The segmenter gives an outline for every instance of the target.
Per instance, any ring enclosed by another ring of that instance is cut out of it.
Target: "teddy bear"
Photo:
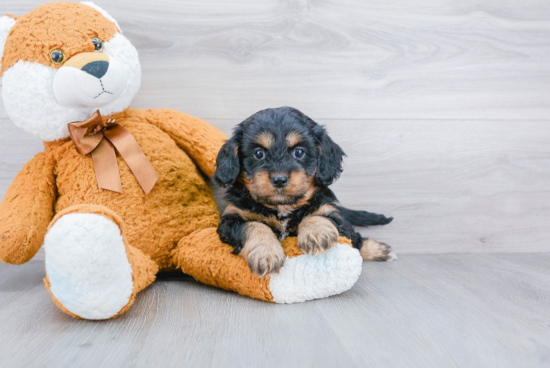
[[[206,178],[213,176],[217,153],[227,138],[222,132],[200,119],[172,110],[130,109],[130,103],[140,87],[141,69],[136,49],[124,35],[118,23],[105,11],[91,2],[56,2],[43,5],[22,16],[8,15],[0,19],[0,70],[4,108],[13,123],[44,142],[44,149],[22,168],[7,191],[0,206],[0,261],[18,265],[29,261],[43,244],[45,251],[45,285],[54,303],[64,312],[76,318],[99,320],[116,317],[128,310],[139,292],[152,283],[160,271],[180,270],[203,283],[262,300],[279,303],[292,303],[335,295],[351,288],[361,273],[362,258],[347,239],[341,238],[338,245],[321,255],[303,255],[296,245],[296,238],[288,238],[283,243],[287,259],[279,273],[260,278],[253,274],[244,260],[232,254],[232,247],[221,242],[216,231],[219,220],[218,210]]]

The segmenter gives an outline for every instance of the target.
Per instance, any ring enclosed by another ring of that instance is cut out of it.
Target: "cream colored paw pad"
[[[100,215],[94,214],[73,213],[64,216],[55,223],[46,235],[44,243],[46,255],[46,270],[50,285],[50,290],[57,300],[70,312],[82,318],[89,319],[107,319],[116,315],[130,300],[133,290],[132,269],[128,260],[125,247],[120,229],[115,223]]]
[[[336,295],[348,290],[355,284],[359,277],[362,269],[363,260],[358,250],[347,244],[340,243],[320,255],[309,255],[305,254],[291,258],[287,258],[279,273],[271,275],[269,287],[275,303],[293,303],[322,298]]]

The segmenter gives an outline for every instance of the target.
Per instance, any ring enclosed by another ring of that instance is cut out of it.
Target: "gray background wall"
[[[229,135],[233,126],[259,109],[284,105],[296,107],[326,126],[334,139],[343,146],[348,156],[342,178],[332,187],[343,204],[354,209],[367,209],[396,217],[393,224],[361,233],[392,244],[398,253],[521,252],[550,251],[550,2],[543,0],[507,1],[485,0],[445,1],[430,0],[234,1],[95,1],[113,16],[139,51],[143,70],[142,87],[132,107],[172,108],[206,119]],[[24,163],[42,149],[42,144],[14,126],[0,103],[0,198]],[[28,0],[2,0],[0,13],[23,14],[44,2]]]

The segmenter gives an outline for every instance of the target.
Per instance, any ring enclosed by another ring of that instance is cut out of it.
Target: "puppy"
[[[294,108],[282,107],[260,111],[244,121],[235,128],[233,136],[225,143],[218,154],[213,182],[222,187],[229,187],[226,193],[227,207],[221,217],[221,221],[217,231],[222,241],[232,246],[235,254],[242,256],[248,263],[252,271],[261,277],[271,272],[277,272],[283,265],[286,256],[279,241],[288,236],[297,236],[298,246],[305,254],[318,254],[326,251],[336,244],[339,235],[349,238],[366,261],[388,261],[396,258],[389,245],[362,237],[352,226],[385,225],[393,219],[363,211],[353,211],[336,205],[337,199],[328,186],[339,177],[342,171],[343,151],[327,134],[324,128]]]

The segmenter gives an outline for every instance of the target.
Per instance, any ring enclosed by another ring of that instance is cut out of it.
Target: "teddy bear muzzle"
[[[124,65],[116,59],[103,53],[91,52],[83,52],[73,56],[62,65],[57,71],[53,81],[53,90],[54,96],[58,103],[66,107],[74,108],[83,107],[101,107],[106,105],[117,99],[123,92],[128,82],[128,74]]]

